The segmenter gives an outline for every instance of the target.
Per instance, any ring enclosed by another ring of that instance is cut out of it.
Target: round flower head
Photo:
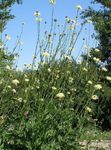
[[[92,80],[91,82],[89,79],[88,84],[92,84]]]
[[[95,57],[93,57],[93,59],[96,63],[101,61],[100,60],[100,59]]]
[[[29,82],[29,79],[27,78],[26,77],[25,82]]]
[[[5,68],[8,70],[10,70],[11,69],[9,65],[8,64]]]
[[[16,79],[12,80],[12,83],[16,85],[16,87],[19,83],[20,82]]]
[[[97,91],[98,90],[102,89],[102,85],[101,84],[98,84],[94,85],[94,87]]]
[[[98,98],[98,96],[96,95],[92,95],[92,100],[97,100]]]
[[[96,52],[100,52],[100,50],[96,48],[95,51]]]
[[[49,0],[50,4],[54,5],[56,2],[56,0]]]
[[[92,112],[92,109],[90,107],[86,107],[86,111],[91,112]]]
[[[101,70],[107,72],[108,70],[104,67],[102,67]]]
[[[77,5],[76,7],[78,10],[82,10],[82,6],[81,5]]]
[[[111,81],[111,77],[110,76],[106,76],[106,80]]]
[[[33,14],[37,17],[41,16],[40,15],[40,12],[38,11],[37,11]]]
[[[45,52],[44,51],[43,56],[48,57],[51,55],[47,52]]]
[[[64,93],[59,93],[55,96],[60,99],[61,99],[65,97]]]
[[[10,35],[6,35],[5,39],[6,37],[6,40],[10,41],[8,40],[11,40],[11,36]]]

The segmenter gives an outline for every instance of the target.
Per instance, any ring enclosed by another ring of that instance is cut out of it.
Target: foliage
[[[111,38],[110,40],[111,34],[111,18],[110,20],[111,14],[111,1],[109,0],[94,0],[93,3],[97,3],[102,5],[99,6],[101,6],[98,10],[94,10],[94,9],[90,7],[86,10],[82,12],[82,18],[89,18],[91,19],[94,26],[94,28],[96,32],[97,33],[95,37],[98,42],[97,48],[91,48],[90,53],[89,62],[95,64],[95,68],[96,67],[100,68],[99,70],[98,68],[98,73],[100,76],[100,80],[104,85],[105,88],[102,94],[100,100],[102,102],[97,103],[96,107],[97,107],[96,115],[100,121],[102,123],[98,125],[102,127],[103,130],[111,129],[111,113],[110,109],[111,105],[110,106],[111,92],[111,84],[106,80],[107,76],[111,76]],[[102,67],[103,68],[105,68],[105,70],[101,70]],[[86,56],[84,56],[84,59],[86,59]]]

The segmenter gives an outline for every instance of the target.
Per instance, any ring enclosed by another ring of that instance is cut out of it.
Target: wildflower
[[[6,40],[10,41],[8,40],[11,40],[11,36],[10,35],[6,35],[5,39],[6,37]]]
[[[88,84],[92,84],[92,80],[91,82],[89,79]]]
[[[95,51],[96,52],[100,52],[100,50],[96,48]]]
[[[57,88],[53,86],[52,85],[52,90],[57,90]]]
[[[97,100],[98,98],[98,96],[96,95],[92,95],[91,99],[92,97],[92,100]]]
[[[70,95],[70,92],[68,90],[67,94]]]
[[[86,111],[91,112],[92,112],[92,109],[90,107],[86,107]]]
[[[11,92],[16,93],[16,90],[14,89],[11,90],[13,91]]]
[[[65,97],[64,93],[59,93],[55,96],[60,99],[61,99]]]
[[[11,82],[17,86],[18,83],[19,85],[19,81],[17,79],[13,79],[15,80],[11,80],[13,81]]]
[[[47,52],[45,52],[44,51],[43,56],[48,57],[51,55]]]
[[[69,83],[72,83],[73,82],[73,78],[71,77],[69,77]]]
[[[33,14],[37,17],[41,16],[40,15],[40,12],[38,11],[37,11]]]
[[[22,102],[23,100],[21,97],[17,99],[18,102]]]
[[[70,56],[68,55],[66,55],[65,58],[69,60],[70,60]]]
[[[5,68],[8,70],[10,70],[11,69],[9,65],[8,64]]]
[[[82,6],[81,5],[77,5],[76,8],[81,11],[82,10]]]
[[[87,72],[88,71],[87,68],[86,69],[84,66],[83,71]]]
[[[108,70],[104,67],[102,67],[101,70],[107,72]]]
[[[42,18],[37,17],[36,20],[37,22],[41,22],[42,20]]]
[[[87,20],[87,22],[92,24],[92,20]]]
[[[11,86],[9,85],[8,84],[7,88],[11,89]]]
[[[95,57],[93,57],[93,59],[96,63],[101,61],[100,60],[100,59]]]
[[[49,0],[50,4],[54,5],[56,2],[56,0]]]
[[[47,69],[50,74],[51,70],[51,69],[49,68]]]
[[[98,84],[94,85],[94,87],[97,91],[98,90],[102,89],[102,85],[101,84]]]
[[[106,80],[111,81],[111,77],[110,76],[106,76]]]
[[[0,43],[0,49],[4,48],[3,47],[3,44]]]
[[[29,82],[29,79],[27,78],[26,77],[25,82]]]

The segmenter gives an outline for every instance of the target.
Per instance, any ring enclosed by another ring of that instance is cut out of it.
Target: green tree
[[[87,18],[88,19],[92,20],[93,25],[96,32],[96,33],[95,37],[98,42],[98,46],[95,48],[98,48],[100,50],[99,52],[94,48],[91,48],[90,55],[92,57],[88,57],[89,63],[89,65],[94,64],[97,69],[97,75],[99,78],[99,82],[102,84],[103,88],[102,92],[99,94],[99,98],[98,102],[95,103],[96,110],[94,113],[93,117],[98,119],[98,122],[99,126],[106,130],[109,129],[111,129],[111,94],[111,81],[109,81],[107,80],[107,76],[111,77],[111,0],[93,0],[92,3],[92,4],[96,4],[95,3],[99,5],[98,9],[95,10],[94,8],[90,7],[84,11],[82,13],[82,18],[84,18],[86,22]],[[94,59],[98,58],[100,59],[102,63],[95,62]],[[108,71],[103,71],[101,67],[102,67],[105,66],[107,70]],[[85,61],[87,57],[85,54],[83,57],[84,61]]]
[[[82,18],[90,18],[92,20],[94,27],[94,28],[96,32],[97,33],[95,37],[98,41],[98,43],[99,43],[97,48],[99,48],[101,53],[101,55],[99,56],[102,62],[106,64],[107,68],[111,71],[111,0],[93,0],[92,3],[96,3],[100,4],[100,6],[98,10],[96,10],[91,7],[90,7],[84,11],[82,13]],[[93,53],[95,52],[91,52],[95,55],[97,55]]]
[[[14,3],[18,3],[19,4],[23,2],[20,0],[0,0],[0,32],[2,33],[3,32],[5,28],[7,23],[9,20],[14,18],[14,15],[11,14],[11,7]]]

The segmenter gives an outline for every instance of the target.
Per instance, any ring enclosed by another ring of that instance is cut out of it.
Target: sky
[[[34,13],[35,11],[39,11],[41,14],[42,19],[43,21],[41,23],[45,21],[50,22],[51,18],[51,5],[49,4],[49,0],[23,0],[23,4],[21,5],[19,5],[15,4],[12,8],[12,9],[11,13],[15,15],[15,18],[9,22],[8,21],[7,28],[4,33],[5,34],[7,34],[11,36],[11,40],[7,43],[10,51],[12,50],[16,42],[17,36],[20,34],[21,30],[21,23],[23,22],[25,23],[23,32],[21,41],[23,42],[22,49],[20,52],[20,57],[18,62],[18,66],[21,68],[23,68],[24,64],[27,64],[32,63],[32,57],[34,53],[37,37],[37,31],[35,18]],[[58,21],[61,25],[64,21],[65,19],[65,16],[67,16],[75,19],[76,13],[76,5],[81,5],[84,11],[89,5],[90,7],[90,0],[56,0],[56,4],[54,7],[54,17],[57,18]],[[79,39],[76,45],[76,49],[74,55],[77,56],[82,45],[80,44],[82,43],[81,41],[86,35],[86,33],[85,29],[81,32],[80,39]],[[93,33],[93,26],[91,25],[86,25],[87,30],[88,34],[87,35]],[[90,44],[94,46],[94,42],[89,41],[89,45]]]

